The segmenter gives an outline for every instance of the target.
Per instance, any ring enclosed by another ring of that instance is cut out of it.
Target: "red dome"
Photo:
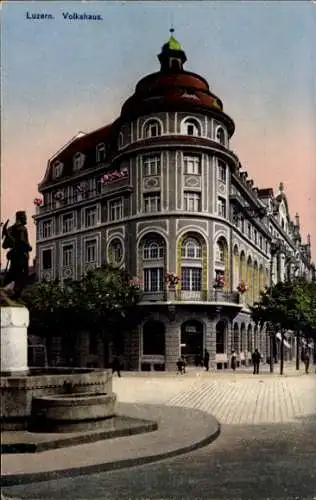
[[[170,48],[168,44],[164,45],[161,53],[158,57],[161,64],[160,71],[146,76],[139,81],[136,86],[135,93],[122,105],[121,114],[121,118],[129,118],[143,114],[148,114],[160,111],[176,110],[180,111],[183,110],[191,112],[210,112],[220,119],[225,121],[231,136],[234,130],[234,123],[223,111],[223,105],[220,99],[210,92],[208,83],[202,76],[183,70],[183,63],[187,60],[185,55],[177,41],[173,40],[173,48]],[[179,47],[175,49],[174,41]]]

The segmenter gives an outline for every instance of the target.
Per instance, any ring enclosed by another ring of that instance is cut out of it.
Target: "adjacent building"
[[[312,279],[310,237],[304,245],[301,238],[299,215],[291,219],[287,200],[282,183],[277,194],[271,189],[258,189],[243,169],[239,159],[229,147],[236,125],[225,111],[222,100],[213,94],[205,78],[184,69],[186,54],[172,35],[159,54],[160,69],[138,81],[134,94],[123,104],[120,116],[112,123],[90,133],[79,133],[49,160],[44,178],[38,188],[44,199],[35,199],[37,234],[36,252],[39,278],[48,280],[78,278],[89,269],[108,263],[125,268],[141,281],[144,293],[141,306],[150,311],[150,319],[126,337],[125,356],[128,369],[159,369],[174,370],[178,357],[183,353],[190,364],[205,348],[209,351],[211,365],[220,369],[228,366],[231,350],[237,351],[239,363],[247,363],[254,348],[258,347],[265,357],[269,355],[269,342],[265,330],[259,331],[251,320],[249,306],[259,298],[260,291],[273,282],[299,275]],[[89,346],[89,337],[78,339],[82,363],[104,364],[103,346]]]

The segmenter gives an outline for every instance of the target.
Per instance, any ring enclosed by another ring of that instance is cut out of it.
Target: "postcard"
[[[316,6],[314,1],[271,2],[203,1],[138,1],[55,1],[2,2],[1,9],[1,195],[1,386],[3,394],[1,416],[2,477],[4,498],[132,498],[139,499],[314,498],[316,493],[315,475],[311,472],[315,457],[316,270],[316,115],[315,88]]]

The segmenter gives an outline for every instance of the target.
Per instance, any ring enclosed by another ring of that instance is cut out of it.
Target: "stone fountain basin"
[[[110,394],[104,393],[76,393],[72,394],[55,394],[37,397],[33,397],[31,419],[40,422],[46,421],[69,422],[91,420],[96,420],[108,418],[115,416],[115,410],[116,396],[114,393]]]

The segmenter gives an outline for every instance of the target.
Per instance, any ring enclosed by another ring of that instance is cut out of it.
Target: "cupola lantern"
[[[158,56],[161,66],[161,72],[176,72],[183,71],[183,65],[187,59],[185,54],[182,48],[180,43],[173,37],[174,30],[173,26],[170,30],[171,35],[168,41],[163,46],[161,52]]]

